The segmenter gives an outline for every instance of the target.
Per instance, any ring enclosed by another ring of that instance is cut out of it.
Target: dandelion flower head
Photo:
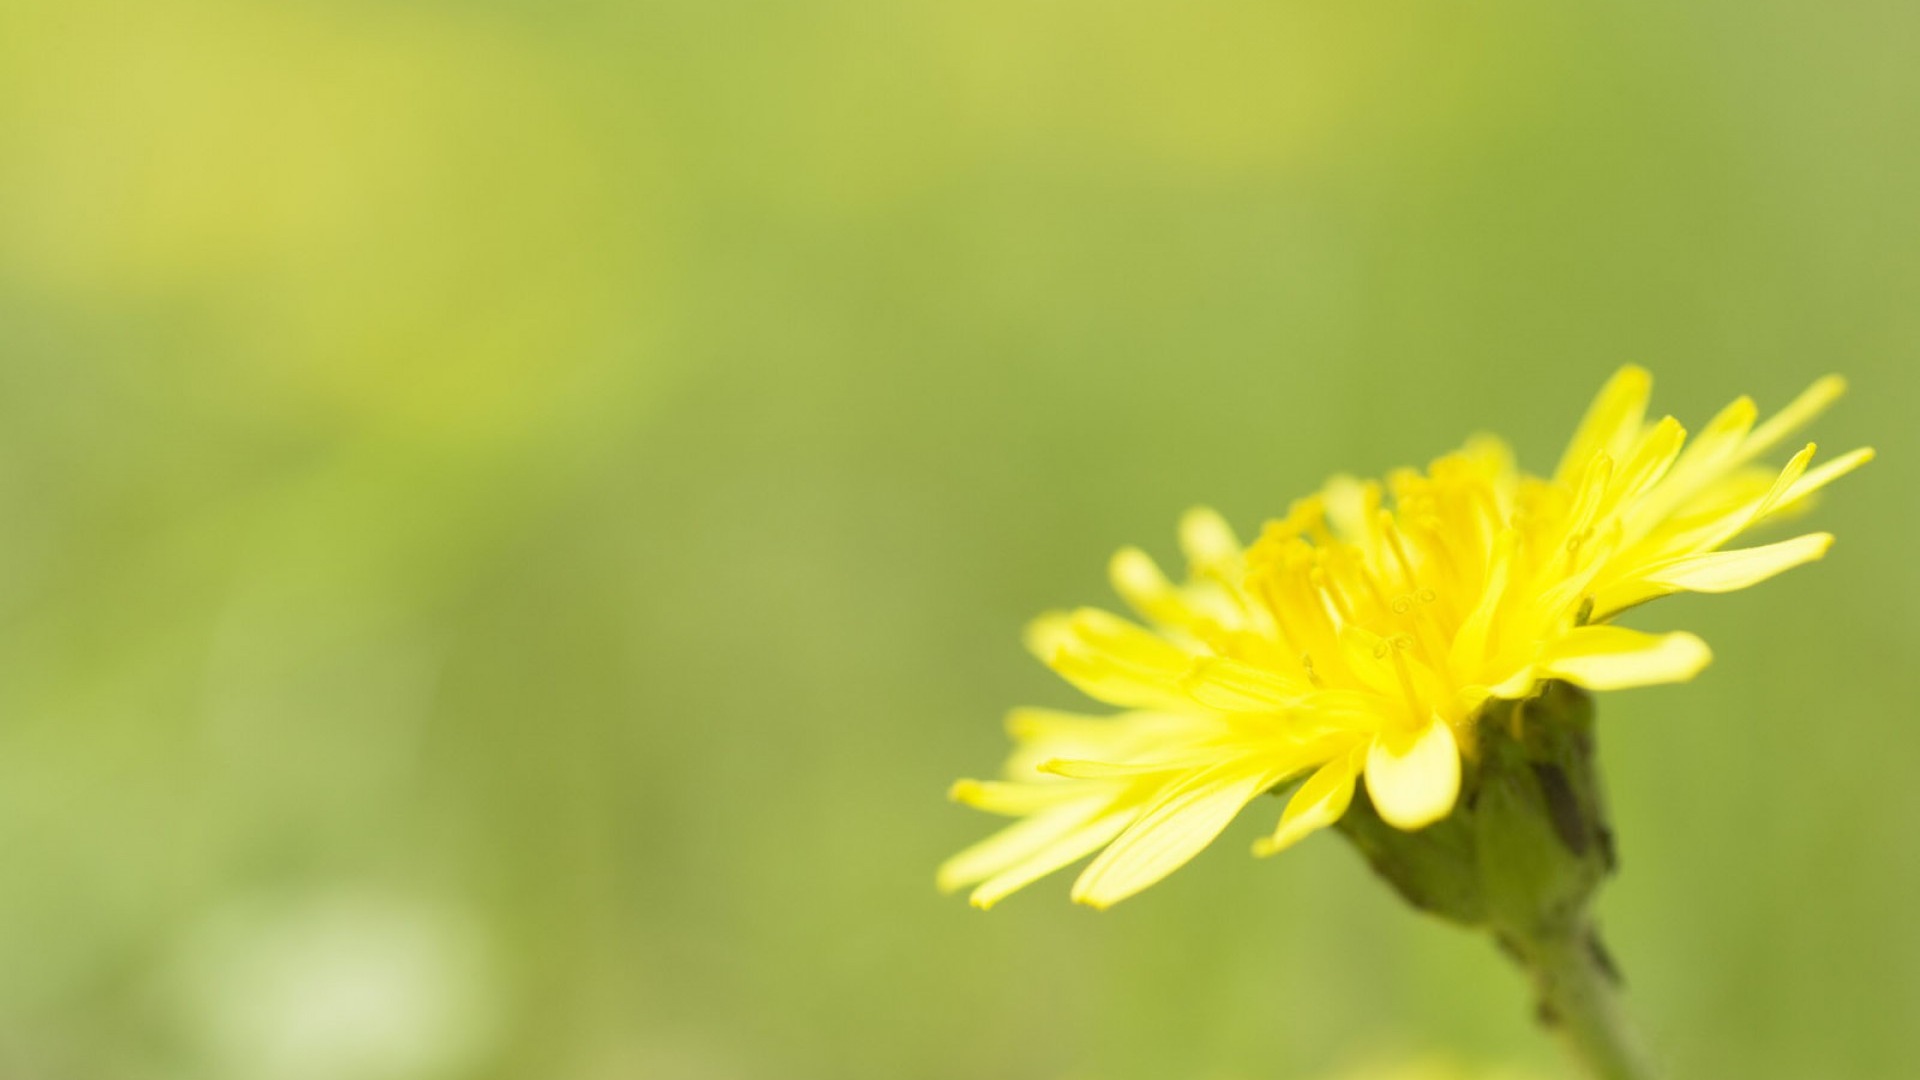
[[[1378,482],[1336,476],[1245,546],[1218,514],[1196,508],[1179,523],[1187,580],[1173,583],[1144,551],[1126,547],[1111,559],[1111,583],[1140,621],[1092,608],[1041,616],[1026,633],[1031,651],[1086,695],[1121,712],[1101,717],[1022,708],[1008,718],[1015,749],[1000,780],[961,780],[952,790],[957,801],[1017,820],[940,867],[942,888],[972,887],[971,902],[981,907],[1097,851],[1071,890],[1074,900],[1104,908],[1158,881],[1202,850],[1256,795],[1302,779],[1257,854],[1273,854],[1342,818],[1360,782],[1383,820],[1415,831],[1450,814],[1474,750],[1475,720],[1490,699],[1523,700],[1551,679],[1598,691],[1688,680],[1710,660],[1707,644],[1688,632],[1648,633],[1615,625],[1616,616],[1665,594],[1733,592],[1824,555],[1833,537],[1816,532],[1761,546],[1724,550],[1747,530],[1801,507],[1812,493],[1872,458],[1864,448],[1816,464],[1809,443],[1776,470],[1754,464],[1835,400],[1844,382],[1826,377],[1764,423],[1747,397],[1731,403],[1691,439],[1675,419],[1646,420],[1651,377],[1628,366],[1601,389],[1550,478],[1519,472],[1505,443],[1482,435],[1421,471],[1403,469]]]

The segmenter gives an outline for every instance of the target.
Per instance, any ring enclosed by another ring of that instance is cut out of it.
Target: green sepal
[[[1589,900],[1614,867],[1614,852],[1595,762],[1592,699],[1567,683],[1551,682],[1534,697],[1516,702],[1494,701],[1477,719],[1457,805],[1447,818],[1417,831],[1403,831],[1382,821],[1362,789],[1338,826],[1376,871],[1414,906],[1464,926],[1487,929],[1513,943],[1563,936],[1583,926]]]

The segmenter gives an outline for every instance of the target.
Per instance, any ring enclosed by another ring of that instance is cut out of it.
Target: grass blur
[[[1682,1076],[1904,1078],[1920,996],[1915,695],[1920,278],[1918,11],[1892,3],[1539,5],[978,3],[123,3],[11,0],[0,8],[0,1074],[34,1080],[499,1078],[1172,1080],[1310,1076],[1401,1050],[1553,1068],[1516,977],[1480,941],[1404,912],[1332,838],[1264,863],[1244,854],[1280,806],[1257,810],[1176,878],[1104,916],[1071,907],[1051,880],[986,917],[932,891],[933,865],[992,823],[941,801],[948,780],[996,766],[1005,707],[1077,700],[1018,648],[1021,622],[1046,607],[1105,601],[1104,559],[1128,541],[1167,556],[1178,511],[1207,501],[1247,531],[1328,474],[1426,461],[1477,428],[1499,429],[1545,469],[1592,391],[1622,361],[1654,369],[1657,404],[1694,426],[1740,391],[1770,408],[1830,369],[1856,389],[1814,432],[1830,450],[1873,442],[1883,455],[1816,511],[1840,540],[1828,561],[1736,597],[1666,601],[1630,622],[1702,632],[1720,658],[1694,685],[1608,697],[1601,729],[1626,867],[1602,908],[1637,1011]]]

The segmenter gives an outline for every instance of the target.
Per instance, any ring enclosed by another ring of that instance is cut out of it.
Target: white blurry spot
[[[211,1060],[226,1076],[281,1080],[427,1080],[471,1065],[486,1051],[495,1005],[483,934],[474,922],[448,909],[389,895],[353,892],[245,904],[217,913],[189,938],[183,969],[187,1022]]]

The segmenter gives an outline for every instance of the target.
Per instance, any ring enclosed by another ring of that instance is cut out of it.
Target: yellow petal
[[[1166,713],[1130,712],[1099,719],[1036,709],[1015,710],[1007,723],[1016,745],[1004,768],[1004,776],[1014,781],[1047,788],[1058,787],[1037,775],[1040,764],[1053,759],[1128,761],[1159,748],[1176,745],[1191,745],[1218,732],[1218,723],[1205,718]]]
[[[1740,460],[1750,460],[1809,423],[1845,392],[1846,382],[1841,376],[1829,375],[1818,380],[1781,411],[1761,424],[1748,437],[1741,449]]]
[[[1114,590],[1142,617],[1166,626],[1182,626],[1193,622],[1193,613],[1183,601],[1178,591],[1165,576],[1152,558],[1136,547],[1126,547],[1115,553],[1109,565],[1109,577]]]
[[[1106,908],[1161,880],[1189,860],[1217,836],[1246,803],[1273,784],[1273,774],[1223,768],[1201,773],[1171,788],[1089,865],[1074,885],[1072,899],[1097,908]]]
[[[1297,701],[1312,689],[1310,684],[1290,682],[1272,671],[1229,658],[1212,657],[1199,660],[1183,679],[1181,685],[1197,701],[1212,708],[1240,712],[1263,712],[1278,711]]]
[[[1208,765],[1218,760],[1221,755],[1217,749],[1210,753],[1205,753],[1188,750],[1176,755],[1133,762],[1111,762],[1087,759],[1057,758],[1049,759],[1038,764],[1038,771],[1065,778],[1098,780],[1134,778],[1169,772],[1190,770]]]
[[[1253,850],[1257,856],[1268,856],[1286,849],[1312,833],[1337,822],[1349,807],[1363,758],[1358,750],[1341,754],[1318,769],[1292,796],[1274,833],[1256,842]]]
[[[1777,513],[1791,507],[1833,481],[1872,460],[1876,454],[1872,448],[1860,448],[1808,470],[1791,484],[1772,507],[1770,512]]]
[[[1379,695],[1361,690],[1318,690],[1301,699],[1297,710],[1289,713],[1286,718],[1289,728],[1300,733],[1303,738],[1344,732],[1359,735],[1371,735],[1398,712],[1400,698],[1384,699]]]
[[[1789,496],[1806,476],[1809,464],[1817,448],[1810,442],[1787,461],[1763,494],[1748,501],[1728,500],[1713,513],[1662,539],[1661,544],[1664,549],[1675,554],[1690,552],[1695,553],[1717,549],[1786,504]],[[1743,478],[1736,476],[1722,482],[1744,487]]]
[[[1123,708],[1170,710],[1192,707],[1191,700],[1179,690],[1173,677],[1155,677],[1114,667],[1100,659],[1072,652],[1061,652],[1050,664],[1054,671],[1084,693],[1101,702]]]
[[[1086,798],[1087,788],[1048,782],[983,781],[972,779],[955,781],[949,790],[949,798],[956,802],[991,813],[1023,817],[1042,812],[1067,802]]]
[[[1126,665],[1149,669],[1184,669],[1189,658],[1183,650],[1134,622],[1097,608],[1081,608],[1073,612],[1069,619],[1069,626],[1079,647],[1102,654]]]
[[[1063,651],[1095,655],[1121,666],[1142,669],[1185,669],[1188,656],[1178,647],[1139,625],[1109,612],[1093,608],[1082,608],[1069,613],[1051,612],[1033,620],[1027,628],[1026,640],[1029,650],[1051,666]]]
[[[1350,542],[1360,543],[1369,536],[1373,527],[1374,515],[1379,506],[1381,494],[1380,485],[1373,481],[1361,481],[1349,475],[1342,474],[1329,478],[1322,490],[1326,520],[1336,535]]]
[[[1105,815],[1037,850],[1027,857],[1007,867],[982,883],[969,895],[969,903],[985,911],[1011,893],[1089,854],[1107,844],[1137,817],[1139,808],[1135,807]]]
[[[1024,643],[1029,651],[1043,662],[1051,665],[1055,656],[1072,642],[1074,636],[1071,629],[1070,617],[1066,613],[1057,611],[1044,614],[1031,620],[1026,627],[1023,636]]]
[[[1832,544],[1833,536],[1827,533],[1814,533],[1770,545],[1724,552],[1714,552],[1682,558],[1651,569],[1643,576],[1646,583],[1673,591],[1723,593],[1749,587],[1796,566],[1821,558]]]
[[[1609,625],[1596,625],[1573,629],[1544,653],[1538,666],[1542,676],[1563,679],[1592,690],[1606,690],[1687,681],[1700,671],[1711,659],[1710,649],[1696,636],[1683,632],[1655,635]]]
[[[1529,664],[1514,669],[1484,688],[1479,700],[1483,701],[1488,697],[1506,700],[1518,700],[1529,695],[1536,683],[1540,681],[1540,676],[1533,665]]]
[[[1498,612],[1506,596],[1521,537],[1517,529],[1507,528],[1497,538],[1486,582],[1475,607],[1465,619],[1450,648],[1449,663],[1457,670],[1475,671],[1483,667],[1493,645]]]
[[[1103,794],[1065,804],[1024,819],[996,832],[949,858],[937,869],[936,882],[940,889],[948,892],[983,880],[1019,863],[1078,829],[1101,813],[1112,800]]]
[[[1570,485],[1580,476],[1596,453],[1605,452],[1616,458],[1621,457],[1633,438],[1638,436],[1651,389],[1651,376],[1642,368],[1630,364],[1617,372],[1597,395],[1568,446],[1556,471],[1556,481]]]
[[[1615,480],[1615,499],[1633,499],[1668,474],[1686,440],[1686,431],[1675,418],[1668,415],[1637,441],[1623,463]]]
[[[1097,700],[1127,708],[1181,708],[1188,700],[1177,684],[1191,662],[1189,654],[1140,626],[1105,611],[1081,608],[1070,615],[1055,613],[1038,618],[1028,627],[1027,646],[1057,673]]]
[[[1784,504],[1788,496],[1805,478],[1811,461],[1817,450],[1817,444],[1809,442],[1789,460],[1768,491],[1752,510],[1745,523],[1739,527],[1743,530]]]
[[[1628,519],[1624,540],[1629,543],[1638,541],[1704,488],[1723,478],[1738,467],[1738,456],[1756,417],[1757,409],[1751,398],[1742,396],[1723,409],[1685,447],[1661,481],[1627,509]]]
[[[1215,566],[1240,558],[1242,546],[1231,528],[1217,512],[1208,507],[1194,507],[1183,515],[1178,530],[1180,545],[1191,566],[1197,570]]]
[[[1412,733],[1384,733],[1376,737],[1366,756],[1365,775],[1369,794],[1382,819],[1403,830],[1419,829],[1444,817],[1452,810],[1459,791],[1461,772],[1458,746],[1450,725],[1436,716],[1424,728]]]
[[[1019,742],[1026,743],[1043,741],[1065,745],[1103,745],[1111,741],[1121,728],[1121,717],[1088,715],[1035,707],[1018,707],[1009,711],[1005,721],[1005,728],[1010,737]]]
[[[1757,418],[1757,407],[1750,397],[1742,396],[1731,403],[1704,426],[1697,437],[1686,447],[1673,470],[1677,473],[1698,469],[1709,472],[1718,471],[1729,457],[1746,442],[1748,434]]]
[[[1395,647],[1393,642],[1356,624],[1349,624],[1340,628],[1337,638],[1341,660],[1366,691],[1390,698],[1401,695],[1393,658]]]

